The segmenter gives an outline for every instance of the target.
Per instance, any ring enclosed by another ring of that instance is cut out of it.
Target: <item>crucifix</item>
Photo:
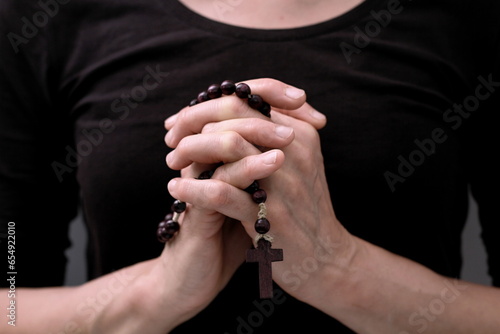
[[[259,266],[259,281],[260,299],[273,298],[272,269],[272,262],[283,261],[283,249],[271,249],[271,242],[263,238],[259,238],[257,248],[247,250],[246,257],[246,262],[258,262]]]

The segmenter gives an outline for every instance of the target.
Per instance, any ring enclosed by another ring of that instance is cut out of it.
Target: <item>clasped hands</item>
[[[193,296],[192,310],[203,307],[223,288],[239,265],[244,261],[245,252],[251,245],[256,233],[253,226],[259,208],[244,189],[256,179],[267,193],[268,218],[271,223],[270,235],[274,238],[273,247],[285,249],[284,261],[273,264],[273,279],[284,290],[304,301],[320,298],[319,285],[348,260],[352,251],[352,238],[335,217],[326,180],[318,132],[326,123],[326,118],[307,103],[304,91],[272,79],[245,80],[254,93],[263,97],[272,107],[271,119],[262,115],[235,96],[226,96],[185,108],[165,121],[165,127],[168,131],[164,142],[173,149],[166,157],[167,165],[174,170],[181,170],[181,177],[169,181],[168,190],[172,196],[189,204],[182,218],[181,233],[166,245],[162,257],[165,265],[174,266],[181,296]],[[200,172],[215,169],[210,180],[196,180]],[[307,264],[307,273],[303,268]]]

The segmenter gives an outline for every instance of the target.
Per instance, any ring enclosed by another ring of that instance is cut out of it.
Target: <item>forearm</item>
[[[77,287],[61,287],[33,289],[29,288],[21,288],[16,291],[15,306],[15,322],[9,324],[6,316],[0,324],[0,332],[5,334],[14,333],[107,333],[134,333],[133,328],[141,327],[141,333],[158,333],[159,325],[153,320],[154,314],[145,310],[159,306],[161,301],[158,297],[147,299],[143,286],[152,280],[150,273],[155,264],[155,260],[151,260],[112,273]],[[162,324],[170,323],[175,326],[178,316],[174,309],[163,313],[161,318]],[[8,290],[1,291],[0,308],[6,312],[11,299],[7,295]],[[139,307],[142,302],[144,307]],[[172,315],[170,320],[167,315]]]
[[[483,333],[497,333],[500,326],[500,289],[455,280],[441,276],[414,262],[391,253],[357,238],[354,238],[355,249],[350,260],[335,268],[327,266],[322,281],[322,296],[318,295],[308,302],[341,321],[359,333],[395,333],[399,334],[418,333]]]

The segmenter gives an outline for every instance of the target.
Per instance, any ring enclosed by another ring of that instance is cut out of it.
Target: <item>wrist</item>
[[[136,333],[146,334],[167,333],[185,320],[185,314],[176,302],[175,291],[169,289],[166,283],[168,279],[157,270],[159,259],[155,259],[139,264],[142,270],[132,270],[124,269],[123,274],[129,282],[121,292],[114,295],[112,300],[101,310],[90,325],[90,333],[94,334],[117,333],[121,334]]]
[[[163,332],[168,332],[196,315],[208,305],[214,296],[207,299],[199,297],[205,295],[200,291],[193,292],[185,288],[186,283],[179,272],[173,269],[177,266],[172,263],[166,263],[162,257],[155,259],[155,264],[151,270],[141,279],[135,283],[136,289],[136,296],[133,300],[135,309],[142,313],[145,319],[152,323],[156,323],[157,328],[162,328]]]
[[[182,295],[182,283],[173,271],[165,269],[165,264],[160,257],[154,260],[154,265],[148,273],[134,281],[131,287],[134,291],[130,298],[130,304],[133,311],[140,319],[144,326],[151,327],[155,329],[154,333],[165,333],[169,332],[179,325],[193,317],[205,307],[205,304],[201,305],[195,296],[190,297]],[[145,334],[142,329],[141,334]]]
[[[356,288],[356,271],[359,263],[364,256],[365,248],[362,240],[350,234],[343,228],[339,234],[338,230],[334,233],[329,234],[325,233],[318,240],[313,256],[303,260],[301,268],[304,274],[310,272],[308,280],[297,290],[299,294],[297,298],[319,309],[324,309],[327,305],[329,308],[334,304],[340,306],[343,301],[349,302],[349,296]],[[335,298],[334,302],[330,297]],[[335,238],[329,236],[336,236]]]

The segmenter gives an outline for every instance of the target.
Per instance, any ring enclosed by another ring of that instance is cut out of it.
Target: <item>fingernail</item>
[[[169,145],[169,141],[170,143],[171,134],[169,130],[164,138],[165,142],[167,145],[168,147]]]
[[[169,130],[166,135],[164,139],[167,146],[171,148],[175,148],[175,145],[174,147],[173,143],[175,139],[175,135],[173,131],[172,133],[173,130]]]
[[[170,167],[172,162],[173,162],[173,156],[172,158],[173,151],[169,153],[168,153],[166,157],[166,161],[168,166]]]
[[[299,89],[291,86],[287,86],[285,90],[285,95],[293,99],[297,99],[302,97],[303,95],[304,97],[305,91],[301,89]]]
[[[171,180],[170,180],[168,184],[168,188],[169,192],[172,192],[174,189],[177,183],[177,179],[173,179]]]
[[[277,152],[273,151],[269,152],[268,152],[263,155],[263,160],[262,160],[264,164],[268,165],[272,165],[276,163],[277,157]]]
[[[177,114],[174,114],[165,120],[164,125],[166,129],[170,129],[174,125],[177,118]]]
[[[289,137],[292,133],[293,132],[293,128],[281,125],[277,125],[275,128],[275,134],[279,137],[285,139]]]
[[[316,119],[323,121],[326,119],[326,116],[323,114],[315,110],[314,109],[311,113],[311,116]]]

